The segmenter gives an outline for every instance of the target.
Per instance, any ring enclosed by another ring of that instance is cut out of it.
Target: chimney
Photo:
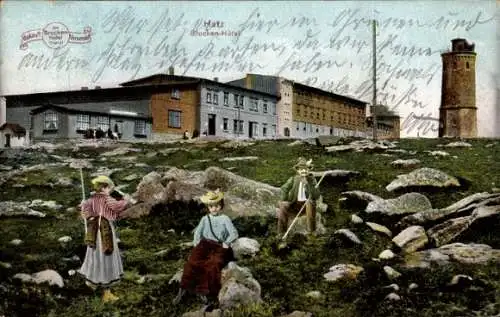
[[[80,88],[82,89],[80,90],[86,90],[90,89],[86,86],[84,86]]]
[[[168,74],[170,75],[174,75],[174,67],[172,66],[170,66],[168,70]]]
[[[214,80],[216,82],[220,81],[219,80],[219,78],[218,77],[214,77],[213,81]]]

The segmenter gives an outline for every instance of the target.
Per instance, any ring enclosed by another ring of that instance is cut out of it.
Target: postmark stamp
[[[83,44],[91,42],[92,30],[90,26],[85,27],[82,32],[73,32],[64,24],[60,22],[50,22],[42,29],[29,30],[21,34],[21,39],[20,50],[26,50],[30,42],[41,41],[48,47],[52,49],[57,49],[65,47],[68,43],[77,44]]]
[[[190,36],[199,36],[203,37],[208,36],[239,36],[241,32],[228,29],[225,22],[223,21],[211,19],[198,19],[195,23],[193,28],[190,32]]]

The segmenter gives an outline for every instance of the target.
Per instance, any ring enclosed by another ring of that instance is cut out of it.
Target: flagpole
[[[373,64],[372,66],[373,70],[372,75],[373,73],[373,90],[372,107],[372,111],[373,137],[374,141],[377,141],[377,115],[376,111],[377,99],[377,88],[376,69],[377,65],[376,50],[376,23],[377,25],[376,19],[372,20],[372,27],[373,47],[372,51],[373,59]]]

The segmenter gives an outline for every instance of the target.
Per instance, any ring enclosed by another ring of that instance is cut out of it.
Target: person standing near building
[[[110,196],[114,188],[114,184],[110,178],[106,176],[98,176],[91,181],[94,188],[95,192],[91,197],[81,203],[81,216],[87,220],[87,224],[85,242],[87,245],[87,249],[84,261],[78,272],[84,276],[86,280],[86,284],[93,289],[99,288],[103,288],[103,302],[111,302],[120,299],[110,292],[110,287],[114,284],[119,282],[123,274],[123,268],[121,256],[119,251],[116,233],[113,222],[118,219],[124,210],[131,204],[130,197],[127,195],[124,200],[117,200]]]

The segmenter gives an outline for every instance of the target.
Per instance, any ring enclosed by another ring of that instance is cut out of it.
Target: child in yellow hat
[[[199,199],[207,206],[208,214],[203,216],[195,230],[194,235],[194,248],[188,260],[184,266],[183,274],[178,295],[174,300],[174,304],[178,304],[187,291],[193,292],[201,296],[204,303],[207,304],[209,299],[215,300],[221,288],[221,272],[224,267],[232,258],[232,252],[231,245],[238,237],[238,233],[231,220],[227,215],[221,213],[224,207],[224,193],[217,190],[208,192]]]
[[[114,188],[114,183],[108,176],[98,176],[91,181],[93,187],[95,192],[90,198],[82,202],[81,208],[83,217],[87,220],[87,231],[85,241],[87,245],[87,249],[85,259],[81,267],[78,272],[85,277],[89,286],[93,288],[100,287],[104,289],[103,297],[103,301],[106,302],[118,300],[118,297],[111,293],[110,286],[120,280],[123,274],[123,268],[121,256],[118,247],[115,228],[114,221],[118,219],[124,210],[131,204],[127,197],[123,200],[117,200],[110,196]]]

